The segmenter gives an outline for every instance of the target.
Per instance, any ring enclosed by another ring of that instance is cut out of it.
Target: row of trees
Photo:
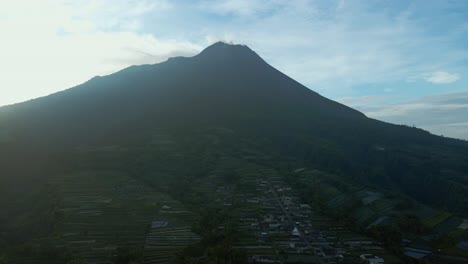
[[[211,263],[226,264],[247,263],[247,256],[245,251],[233,247],[240,237],[240,233],[235,222],[232,221],[232,217],[228,211],[217,208],[205,208],[200,211],[200,220],[193,227],[193,231],[201,235],[202,239],[200,243],[190,246],[183,251],[178,258],[178,263]]]

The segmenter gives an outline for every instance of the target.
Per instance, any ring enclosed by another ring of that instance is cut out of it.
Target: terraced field
[[[436,225],[440,224],[445,221],[450,217],[451,217],[451,214],[447,212],[439,212],[438,214],[429,218],[424,219],[423,222],[425,225],[431,228],[435,227]]]
[[[143,263],[149,263],[153,264],[160,263],[172,263],[178,252],[182,251],[186,247],[196,243],[200,240],[199,236],[191,231],[191,225],[196,217],[192,212],[188,211],[178,202],[171,200],[164,200],[161,208],[152,221],[150,229],[146,237],[143,254]]]
[[[59,211],[62,214],[57,233],[60,241],[67,245],[75,255],[85,259],[90,263],[107,263],[116,253],[116,249],[123,246],[138,250],[142,250],[144,246],[146,254],[149,242],[154,240],[155,234],[161,231],[152,229],[152,223],[156,216],[165,214],[170,215],[167,219],[173,219],[169,228],[176,230],[187,230],[186,226],[190,226],[193,214],[184,210],[172,199],[168,196],[158,192],[123,173],[112,171],[92,171],[66,175],[55,179],[54,183],[60,185],[62,201]],[[175,209],[165,212],[160,208],[165,205],[170,205]],[[173,242],[166,238],[166,244],[160,247],[173,247]],[[188,242],[180,243],[180,247],[174,247],[173,252],[180,250]],[[184,222],[183,227],[178,222]]]
[[[200,221],[199,216],[187,208],[193,208],[196,212],[198,206],[229,212],[230,223],[238,227],[238,236],[233,246],[246,254],[251,262],[264,257],[282,261],[288,257],[312,257],[330,261],[338,260],[340,254],[357,255],[371,251],[387,258],[386,251],[367,238],[347,231],[343,226],[312,211],[310,206],[301,204],[298,193],[285,182],[279,171],[239,158],[222,157],[214,161],[212,169],[203,178],[189,177],[190,193],[190,201],[183,197],[179,202],[170,196],[177,184],[160,186],[144,183],[120,171],[85,171],[57,176],[52,183],[59,186],[61,200],[59,212],[61,216],[57,230],[58,243],[65,245],[77,256],[85,259],[90,263],[111,263],[123,246],[137,252],[140,257],[139,262],[149,264],[172,263],[183,249],[201,241],[201,237],[192,231],[192,227]],[[370,201],[366,208],[370,212],[363,222],[375,214],[374,210],[388,211],[394,204],[378,198]],[[297,226],[304,235],[298,237],[292,232]],[[353,245],[359,242],[359,246]]]

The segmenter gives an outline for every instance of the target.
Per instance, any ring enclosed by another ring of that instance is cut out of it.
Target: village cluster
[[[246,233],[252,235],[240,240],[239,247],[248,250],[250,263],[345,263],[346,259],[353,258],[362,263],[384,263],[384,259],[374,254],[385,251],[381,245],[370,239],[359,234],[351,232],[341,224],[314,213],[310,205],[302,203],[297,193],[285,183],[282,177],[273,170],[264,169],[261,173],[262,177],[247,177],[243,179],[255,185],[255,189],[249,194],[244,194],[231,200],[227,199],[218,199],[219,203],[226,207],[233,206],[236,200],[247,204],[240,217],[240,228]],[[229,188],[221,187],[216,192],[229,196]]]

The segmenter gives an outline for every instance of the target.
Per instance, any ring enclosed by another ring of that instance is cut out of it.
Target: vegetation
[[[402,251],[401,244],[402,236],[400,230],[393,226],[373,226],[368,230],[368,234],[379,241],[382,241],[389,250],[397,255],[401,256],[403,252]]]
[[[425,220],[424,223],[425,225],[429,227],[433,227],[442,222],[446,220],[451,216],[451,214],[447,212],[442,212],[432,217]]]
[[[123,245],[125,246],[121,246],[117,247],[116,251],[112,259],[113,264],[132,264],[141,263],[142,259],[142,250],[139,248],[132,247],[128,245]]]
[[[231,219],[228,212],[217,209],[202,210],[200,221],[194,226],[194,232],[202,235],[202,239],[199,244],[186,248],[178,258],[179,263],[221,263],[226,264],[243,263],[247,263],[247,257],[244,251],[234,248],[235,243],[239,238],[239,231]]]
[[[406,234],[423,235],[424,233],[428,233],[430,229],[422,223],[420,219],[416,216],[408,214],[399,217],[398,224],[398,226],[402,233]]]

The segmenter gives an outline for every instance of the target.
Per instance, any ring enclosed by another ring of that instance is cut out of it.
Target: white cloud
[[[450,73],[443,71],[436,71],[438,72],[434,72],[426,77],[425,80],[428,82],[436,84],[446,84],[455,82],[459,80],[460,79],[460,75],[456,73]]]
[[[387,96],[373,95],[371,96],[351,97],[345,97],[336,99],[336,101],[351,107],[358,107],[367,106],[365,107],[373,106],[377,104],[381,104],[386,98],[387,100]]]
[[[461,36],[468,34],[468,28],[454,21],[465,19],[460,13],[450,13],[451,20],[446,19],[447,11],[464,7],[453,7],[451,2],[418,2],[394,4],[384,1],[367,2],[350,0],[319,1],[297,0],[286,1],[264,0],[223,0],[219,1],[202,1],[201,5],[209,13],[214,13],[220,16],[204,33],[215,36],[234,35],[236,43],[245,43],[255,50],[270,63],[288,75],[327,96],[338,98],[346,93],[351,94],[354,86],[389,82],[397,83],[421,82],[421,76],[425,77],[425,73],[445,69],[449,72],[465,70],[462,62],[468,59],[468,51],[462,47]],[[443,26],[450,27],[442,31],[431,30]]]
[[[468,139],[468,92],[458,92],[424,97],[413,101],[375,106],[377,105],[368,105],[357,98],[354,102],[358,102],[354,106],[368,116],[374,118],[393,123],[398,124],[414,125],[427,130],[435,134],[465,139]]]
[[[456,122],[454,123],[447,124],[441,125],[435,125],[425,126],[425,130],[426,129],[432,133],[438,135],[442,135],[455,138],[468,140],[468,122]]]
[[[23,100],[66,88],[84,81],[94,75],[102,75],[131,64],[152,63],[162,60],[171,55],[189,55],[218,40],[248,45],[274,66],[293,78],[326,96],[335,98],[363,93],[355,91],[354,86],[380,84],[384,87],[404,81],[420,82],[433,76],[427,74],[444,69],[448,75],[431,79],[437,82],[454,80],[454,72],[463,72],[466,68],[462,62],[468,60],[468,50],[461,48],[460,38],[468,34],[468,27],[453,22],[446,30],[432,34],[429,29],[442,26],[447,20],[445,15],[431,10],[456,10],[449,8],[452,3],[434,1],[395,5],[384,1],[366,2],[351,0],[286,0],[200,0],[195,2],[160,0],[86,0],[80,1],[64,0],[18,1],[0,1],[0,32],[2,40],[0,50],[0,70],[9,73],[0,75],[0,105]],[[450,13],[452,21],[458,21],[461,13]],[[433,14],[419,13],[422,7],[427,7]],[[398,88],[391,93],[398,95]]]
[[[220,15],[232,15],[230,14],[245,16],[253,16],[265,12],[273,10],[278,1],[270,0],[228,0],[220,1],[207,0],[200,2],[199,7],[200,9]]]
[[[108,31],[109,30],[139,30],[142,24],[141,21],[144,15],[151,13],[152,14],[159,15],[170,10],[174,6],[167,0],[112,0],[96,0],[74,1],[67,1],[61,0],[63,8],[64,6],[74,18],[74,20],[82,21],[91,21],[97,27],[102,30]]]

